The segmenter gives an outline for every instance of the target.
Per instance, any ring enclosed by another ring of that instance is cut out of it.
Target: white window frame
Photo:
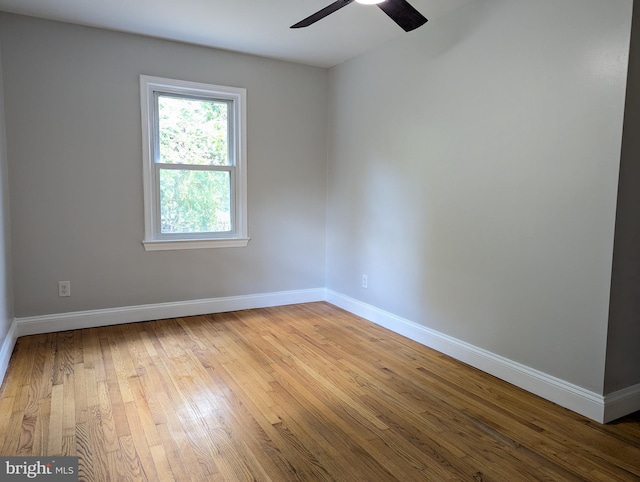
[[[143,75],[140,75],[140,86],[143,152],[143,179],[145,230],[143,244],[146,251],[230,247],[245,247],[249,240],[247,226],[247,185],[246,162],[246,89]],[[158,153],[155,99],[157,93],[164,94],[173,94],[228,101],[231,107],[231,120],[229,141],[232,145],[230,151],[234,153],[231,165],[227,168],[231,173],[231,186],[232,198],[231,202],[232,230],[228,233],[195,233],[161,234],[160,227],[159,189],[157,159]]]

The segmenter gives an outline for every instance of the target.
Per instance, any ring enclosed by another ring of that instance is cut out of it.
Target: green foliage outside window
[[[173,233],[225,232],[231,230],[231,173],[227,169],[219,170],[211,167],[229,166],[228,118],[229,104],[224,101],[165,96],[158,96],[159,153],[158,163],[173,165],[159,170],[161,230],[162,234]],[[180,164],[190,166],[184,170],[176,166]]]

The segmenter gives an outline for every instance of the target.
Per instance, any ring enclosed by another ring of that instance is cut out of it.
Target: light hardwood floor
[[[559,481],[640,480],[640,413],[604,427],[323,302],[301,305],[148,322],[19,338],[0,396],[0,455],[78,455],[80,480],[275,481],[411,481],[430,480]]]

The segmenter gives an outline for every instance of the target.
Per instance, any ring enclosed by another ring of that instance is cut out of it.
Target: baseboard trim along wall
[[[640,409],[640,386],[618,392],[606,397],[480,348],[395,315],[342,294],[327,290],[326,301],[379,325],[472,366],[478,369],[508,382],[527,391],[598,422],[605,423]]]
[[[15,318],[11,324],[7,334],[2,345],[0,349],[0,385],[4,379],[10,360],[12,354],[18,337],[17,332],[17,324]]]
[[[629,414],[633,413],[640,410],[640,384],[636,384],[636,385],[605,395],[604,400],[604,412],[603,423],[607,423]]]
[[[605,396],[590,391],[460,340],[331,290],[319,288],[314,289],[290,291],[146,305],[18,318],[14,320],[0,352],[0,382],[3,378],[17,338],[21,336],[152,320],[311,302],[326,301],[365,319],[463,362],[550,401],[598,422],[606,423],[636,411],[640,409],[640,384]]]
[[[76,312],[18,318],[16,319],[17,331],[17,337],[21,336],[128,323],[153,320],[224,312],[311,302],[323,301],[325,297],[325,288],[312,289],[247,295],[153,304]]]

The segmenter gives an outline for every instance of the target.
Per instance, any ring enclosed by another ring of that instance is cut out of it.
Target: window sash
[[[234,140],[235,122],[235,100],[220,98],[214,96],[204,95],[181,94],[154,90],[153,95],[153,155],[155,176],[154,213],[154,239],[181,239],[185,238],[204,239],[215,237],[231,237],[235,235],[237,223],[236,219],[235,156],[236,149]],[[228,107],[227,116],[227,165],[188,164],[180,163],[163,163],[160,159],[160,125],[159,100],[161,96],[226,103]],[[230,173],[230,217],[231,229],[227,231],[206,231],[183,233],[162,233],[161,189],[160,173],[163,169],[211,171],[225,171]]]
[[[236,188],[235,177],[236,171],[235,166],[220,166],[155,163],[155,184],[156,188],[154,198],[155,207],[154,212],[154,237],[157,239],[164,239],[171,240],[187,238],[200,239],[207,239],[213,236],[222,238],[235,236],[237,223],[236,212]],[[162,233],[160,178],[160,170],[177,170],[182,171],[186,170],[203,171],[229,172],[230,192],[230,217],[231,229],[227,231],[209,231],[182,233]]]
[[[195,100],[208,101],[227,104],[227,165],[232,166],[236,166],[236,144],[234,135],[236,128],[235,112],[236,110],[235,100],[212,96],[183,94],[154,90],[153,93],[153,159],[156,164],[163,164],[160,159],[160,127],[159,98],[164,97],[181,98],[189,100]],[[191,164],[175,163],[175,165],[189,165]]]

